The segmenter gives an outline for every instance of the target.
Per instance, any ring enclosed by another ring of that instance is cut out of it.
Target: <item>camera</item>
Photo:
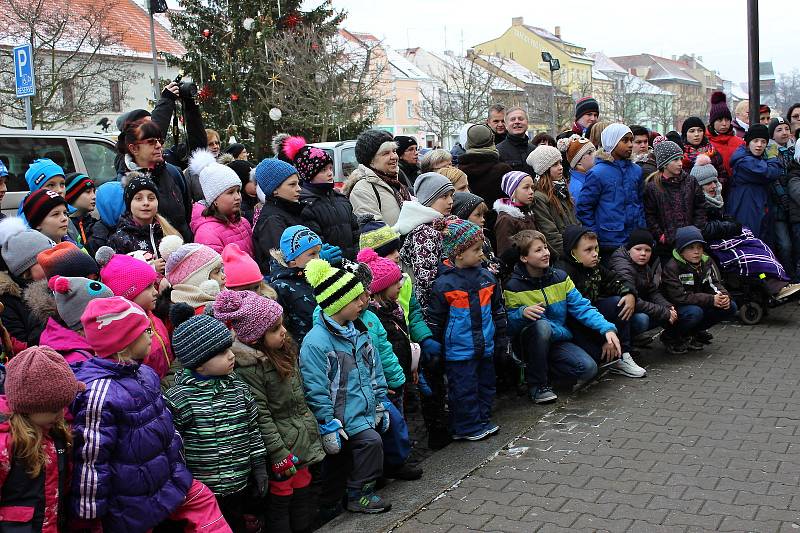
[[[182,75],[178,74],[174,80],[174,82],[178,84],[179,92],[179,97],[183,99],[192,99],[196,97],[198,93],[198,89],[196,84],[191,81],[182,81]]]

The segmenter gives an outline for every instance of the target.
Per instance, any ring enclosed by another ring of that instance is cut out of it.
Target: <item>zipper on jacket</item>
[[[161,258],[160,257],[158,249],[155,244],[154,238],[154,234],[153,230],[154,224],[150,224],[149,227],[149,233],[151,245],[153,248],[155,257],[157,258]]]

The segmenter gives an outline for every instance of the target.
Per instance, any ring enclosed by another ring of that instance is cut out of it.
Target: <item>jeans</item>
[[[450,415],[450,425],[453,435],[464,436],[477,434],[485,428],[490,422],[492,406],[496,392],[494,362],[493,357],[482,357],[474,359],[454,361],[446,361],[446,367],[448,391],[448,404]]]
[[[731,300],[729,310],[721,309],[714,307],[704,308],[694,305],[684,305],[676,307],[678,319],[674,325],[665,328],[665,332],[669,338],[678,338],[690,336],[699,331],[705,330],[725,319],[735,317],[738,311],[736,304]]]
[[[571,342],[559,341],[552,341],[552,329],[548,320],[541,319],[533,322],[520,333],[519,343],[522,348],[526,362],[526,367],[525,371],[527,384],[530,389],[549,384],[550,375],[560,380],[572,382],[581,381],[587,381],[597,374],[597,364],[584,350]]]
[[[592,303],[606,320],[614,324],[623,352],[631,352],[631,340],[630,321],[622,320],[619,316],[620,309],[618,305],[620,299],[619,295],[600,299]],[[602,356],[602,346],[606,341],[598,332],[585,326],[571,317],[567,323],[574,336],[574,343],[579,346],[598,362]]]
[[[630,321],[630,334],[631,338],[634,338],[640,334],[644,333],[650,329],[651,319],[647,314],[639,312],[635,312]]]
[[[775,250],[777,257],[790,279],[795,279],[797,274],[796,267],[796,257],[797,253],[795,250],[793,237],[794,229],[793,225],[786,221],[776,221],[774,225],[775,246]]]

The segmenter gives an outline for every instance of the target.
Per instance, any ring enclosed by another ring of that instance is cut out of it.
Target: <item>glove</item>
[[[375,426],[376,430],[380,433],[385,433],[389,429],[390,423],[390,419],[387,402],[383,402],[376,406],[375,417]]]
[[[300,460],[294,455],[290,453],[287,457],[277,462],[272,464],[271,469],[275,477],[279,479],[285,479],[290,477],[298,471],[295,466]]]
[[[430,337],[422,341],[421,345],[422,349],[422,354],[423,364],[432,371],[436,372],[440,371],[442,364],[442,344]]]
[[[255,479],[255,484],[253,492],[255,496],[262,498],[266,497],[268,493],[268,472],[266,466],[260,467],[253,470],[253,475]]]
[[[342,252],[340,247],[326,243],[322,245],[320,253],[320,258],[332,263],[342,260]]]
[[[335,418],[320,427],[320,433],[324,450],[328,454],[333,455],[337,454],[341,451],[342,443],[342,438],[346,440],[349,438],[343,428],[342,424],[339,420]]]

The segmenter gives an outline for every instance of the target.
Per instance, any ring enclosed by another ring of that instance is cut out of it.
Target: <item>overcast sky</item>
[[[747,24],[745,0],[671,0],[663,2],[643,1],[622,2],[573,0],[569,2],[512,0],[406,0],[390,2],[375,0],[333,0],[334,7],[348,12],[344,27],[353,31],[370,32],[394,48],[421,47],[435,51],[448,49],[460,52],[477,44],[499,36],[510,26],[512,17],[523,16],[526,24],[542,27],[552,31],[556,25],[561,26],[562,38],[593,51],[601,51],[610,56],[649,53],[669,57],[686,53],[702,56],[706,67],[720,72],[723,78],[735,81],[747,81]],[[800,47],[796,38],[797,25],[800,21],[800,2],[796,0],[759,0],[761,61],[772,60],[777,74],[800,68]],[[317,6],[321,0],[305,0],[304,7]]]

